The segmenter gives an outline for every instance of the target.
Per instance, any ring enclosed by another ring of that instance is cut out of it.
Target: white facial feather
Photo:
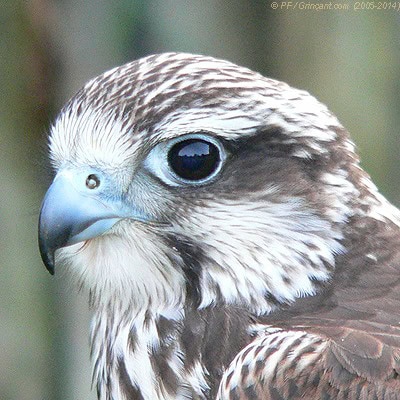
[[[77,166],[96,166],[110,173],[120,172],[131,173],[131,171],[126,171],[128,163],[132,169],[131,161],[134,157],[137,151],[137,146],[128,139],[122,125],[122,122],[114,119],[111,115],[105,115],[89,108],[79,115],[61,114],[56,123],[52,128],[50,138],[51,159],[55,169],[60,169],[66,164],[71,164]]]
[[[202,270],[201,285],[203,295],[201,307],[205,307],[215,302],[219,292],[227,304],[244,305],[257,314],[265,314],[273,309],[267,297],[271,293],[279,302],[293,302],[295,298],[315,294],[315,280],[322,282],[329,279],[333,268],[335,255],[345,251],[340,243],[341,233],[337,231],[325,220],[315,215],[301,204],[301,200],[288,199],[279,205],[266,202],[243,203],[239,201],[209,202],[191,214],[181,227],[182,231],[190,231],[195,241],[201,243],[208,257]]]
[[[67,266],[71,271],[71,275],[76,277],[80,286],[89,290],[96,308],[102,308],[107,307],[111,304],[122,311],[129,310],[131,316],[143,310],[149,310],[153,308],[159,313],[166,309],[182,304],[185,300],[185,287],[183,274],[171,262],[167,255],[170,249],[163,249],[156,236],[143,224],[135,222],[121,221],[107,234],[92,240],[83,245],[78,244],[60,249],[57,255],[57,261]]]

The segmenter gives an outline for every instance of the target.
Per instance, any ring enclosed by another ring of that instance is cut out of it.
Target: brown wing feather
[[[339,328],[335,334],[337,342],[324,335],[295,330],[289,331],[280,330],[260,336],[239,353],[226,372],[221,383],[218,399],[265,399],[381,399],[400,399],[399,356],[399,349],[391,347],[372,335],[349,328]]]

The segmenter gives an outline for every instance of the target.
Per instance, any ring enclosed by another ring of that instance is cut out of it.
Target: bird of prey
[[[146,57],[113,69],[89,81],[64,107],[50,130],[49,149],[56,175],[43,201],[39,221],[39,245],[44,264],[52,274],[55,268],[66,270],[87,293],[94,315],[91,331],[91,354],[93,361],[93,380],[100,400],[221,399],[400,399],[400,212],[383,197],[360,166],[351,138],[335,116],[310,94],[228,62],[208,57],[175,52]]]

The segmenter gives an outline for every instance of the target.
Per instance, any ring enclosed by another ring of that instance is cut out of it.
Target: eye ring
[[[215,139],[203,134],[192,134],[184,136],[172,141],[168,146],[166,154],[168,167],[175,180],[182,183],[193,184],[200,184],[208,182],[217,175],[221,168],[224,157],[223,149],[220,143]]]
[[[214,135],[210,133],[201,131],[199,132],[189,133],[167,140],[161,141],[153,147],[147,156],[144,161],[144,166],[148,171],[167,185],[172,187],[193,186],[199,186],[208,184],[214,182],[224,165],[227,155],[222,142]],[[206,143],[217,152],[218,158],[213,169],[211,168],[208,175],[206,174],[195,179],[186,179],[178,174],[170,165],[171,157],[171,151],[176,151],[181,150],[185,146],[185,142],[191,140],[201,141]]]
[[[100,185],[100,181],[99,177],[95,174],[91,174],[87,176],[86,181],[85,183],[87,188],[91,190],[98,188]]]

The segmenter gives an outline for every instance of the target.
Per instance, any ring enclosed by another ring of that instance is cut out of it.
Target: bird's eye
[[[168,162],[171,169],[178,177],[188,181],[201,181],[213,175],[220,165],[221,161],[220,151],[216,145],[204,139],[198,138],[191,138],[189,139],[183,140],[175,144],[169,149],[168,156]]]
[[[95,174],[90,174],[86,179],[86,187],[89,189],[94,189],[100,186],[100,181],[99,177]]]
[[[203,132],[195,132],[173,138],[168,141],[161,141],[150,151],[144,162],[145,168],[168,185],[173,186],[197,186],[207,184],[213,181],[221,170],[227,156],[222,142],[214,135]]]

